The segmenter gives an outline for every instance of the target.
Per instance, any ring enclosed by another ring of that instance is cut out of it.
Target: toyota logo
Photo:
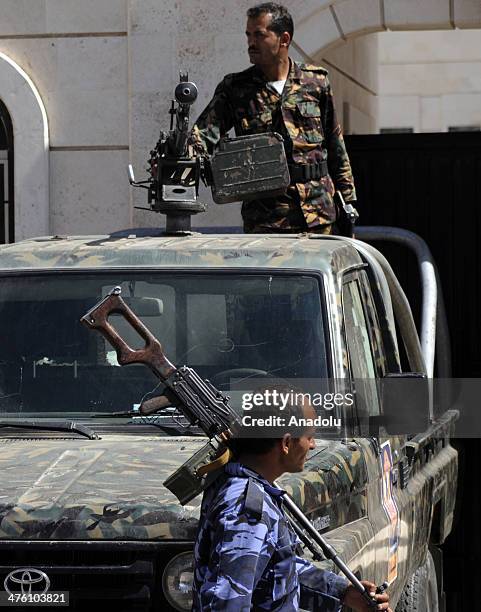
[[[35,592],[43,594],[49,590],[50,586],[50,579],[43,571],[33,568],[20,568],[9,573],[4,580],[4,590],[10,595],[16,593],[20,593],[23,595],[29,595],[32,591],[32,586],[35,585]]]

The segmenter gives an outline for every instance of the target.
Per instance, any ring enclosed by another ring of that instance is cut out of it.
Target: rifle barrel
[[[322,537],[311,522],[289,496],[286,493],[283,497],[283,503],[289,512],[303,529],[314,541],[321,549],[327,559],[332,561],[342,572],[364,598],[371,607],[375,608],[378,604],[371,597],[359,580],[338,555],[334,548]],[[315,546],[314,547],[307,537],[303,541],[316,557],[317,553]]]

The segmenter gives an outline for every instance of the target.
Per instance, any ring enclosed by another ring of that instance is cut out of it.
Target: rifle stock
[[[116,351],[118,363],[122,366],[137,363],[145,364],[163,381],[175,372],[176,368],[166,357],[159,342],[142,322],[127,305],[121,297],[121,287],[115,287],[109,294],[82,317],[81,321],[86,327],[99,331]],[[144,348],[135,350],[130,347],[117,332],[107,318],[112,314],[121,314],[142,338],[146,343]]]

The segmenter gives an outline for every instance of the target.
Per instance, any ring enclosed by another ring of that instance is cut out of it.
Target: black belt
[[[289,165],[289,170],[291,183],[300,183],[312,180],[318,180],[323,177],[328,175],[328,167],[326,161],[322,161],[317,163],[307,164],[297,164]]]

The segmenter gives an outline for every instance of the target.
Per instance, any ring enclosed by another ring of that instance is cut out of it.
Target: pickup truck
[[[342,423],[335,435],[323,438],[321,431],[303,473],[283,476],[282,485],[359,578],[388,583],[392,606],[399,612],[444,610],[441,545],[451,531],[457,482],[457,453],[450,444],[457,414],[447,406],[437,410],[430,399],[416,409],[424,414],[424,430],[407,433],[374,427],[390,409],[378,383],[390,377],[433,376],[435,311],[427,314],[428,328],[417,333],[407,300],[384,256],[362,240],[320,235],[253,235],[185,233],[176,237],[130,231],[109,235],[35,238],[0,247],[0,584],[6,596],[24,593],[68,593],[71,610],[88,610],[95,602],[119,610],[190,610],[192,565],[200,496],[182,507],[162,482],[205,443],[205,438],[181,420],[172,408],[146,417],[137,412],[141,401],[162,393],[159,381],[142,365],[119,367],[115,352],[100,335],[88,331],[78,323],[83,314],[117,285],[133,310],[160,340],[171,362],[192,367],[227,394],[234,379],[273,376],[291,381],[321,379],[344,380],[352,389],[355,402],[341,410]],[[120,316],[111,321],[134,349],[144,344]],[[404,409],[408,415],[414,410],[406,399]]]

